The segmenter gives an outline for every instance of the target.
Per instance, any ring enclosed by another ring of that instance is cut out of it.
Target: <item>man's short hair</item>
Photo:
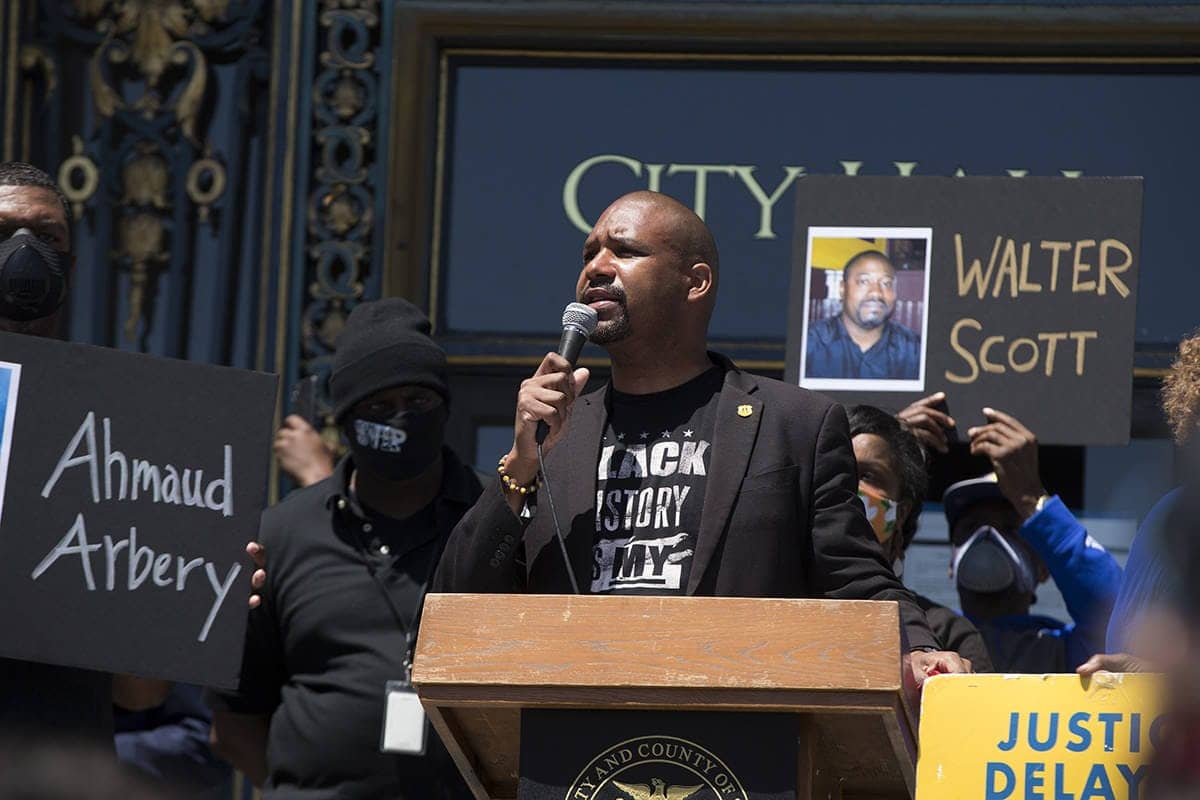
[[[1200,425],[1200,330],[1180,342],[1178,354],[1163,381],[1162,390],[1162,405],[1176,443],[1182,446],[1190,441]]]
[[[876,407],[867,405],[857,405],[847,410],[851,437],[863,434],[877,435],[887,444],[900,482],[900,497],[894,499],[907,505],[909,512],[901,530],[903,549],[907,549],[915,535],[918,525],[918,516],[928,488],[928,478],[923,451],[917,439],[892,415]]]
[[[893,272],[897,271],[895,266],[891,259],[883,252],[875,249],[867,249],[852,256],[845,264],[842,271],[843,275],[843,280],[847,279],[850,269],[861,261],[871,258],[881,260],[891,268]]]
[[[23,162],[12,161],[8,162],[0,162],[0,186],[25,186],[38,187],[50,190],[56,195],[63,209],[66,220],[69,224],[72,216],[70,203],[55,180],[49,174],[37,167]]]

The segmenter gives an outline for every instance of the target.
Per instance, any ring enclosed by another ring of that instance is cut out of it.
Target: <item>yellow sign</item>
[[[1149,762],[1162,733],[1162,676],[1153,675],[1112,675],[1103,673],[1087,680],[1074,675],[949,675],[932,678],[923,689],[920,729],[920,754],[917,771],[917,800],[1133,800],[1142,797]]]

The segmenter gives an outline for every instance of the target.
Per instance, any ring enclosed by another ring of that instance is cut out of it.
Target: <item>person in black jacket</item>
[[[970,668],[957,654],[942,652],[914,598],[894,576],[857,500],[855,464],[844,409],[825,398],[790,385],[744,373],[724,357],[706,350],[707,329],[716,298],[719,258],[710,231],[696,215],[675,200],[654,192],[637,192],[618,199],[601,216],[585,242],[575,298],[597,310],[599,323],[591,339],[610,352],[612,384],[577,398],[589,375],[551,352],[518,391],[513,448],[499,460],[499,474],[453,532],[434,582],[436,591],[628,593],[898,600],[918,683],[930,672],[964,672]],[[550,427],[545,444],[546,474],[539,476],[535,429],[540,420]],[[570,570],[555,540],[555,515],[565,537]],[[545,493],[552,492],[557,514],[552,514]]]

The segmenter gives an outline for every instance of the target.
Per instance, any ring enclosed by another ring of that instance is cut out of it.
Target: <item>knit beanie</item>
[[[388,298],[359,304],[352,310],[337,341],[330,381],[330,390],[335,418],[338,424],[358,402],[379,391],[401,385],[424,386],[439,393],[445,402],[449,403],[445,353],[430,337],[431,323],[418,307],[401,298]]]

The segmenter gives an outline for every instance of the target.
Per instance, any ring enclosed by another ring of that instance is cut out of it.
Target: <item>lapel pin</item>
[[[749,404],[743,404],[738,406],[737,411],[738,416],[743,418],[751,416],[753,412],[753,407]]]

